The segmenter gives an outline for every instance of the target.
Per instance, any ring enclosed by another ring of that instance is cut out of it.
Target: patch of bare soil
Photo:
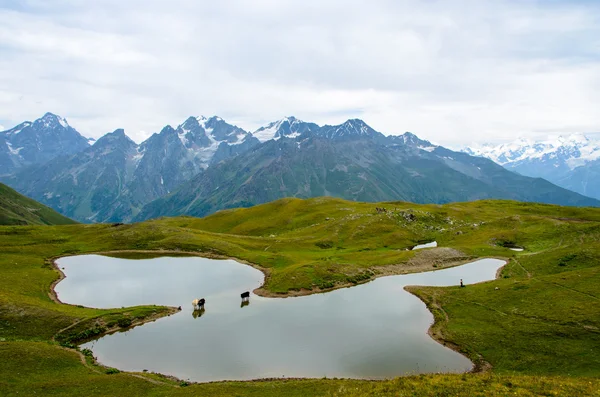
[[[561,217],[556,217],[552,219],[555,219],[561,221],[567,222],[580,223],[591,223],[598,222],[593,220],[575,218]]]
[[[373,269],[379,276],[396,275],[436,270],[461,265],[471,261],[476,257],[469,256],[453,248],[441,247],[428,249],[420,250],[408,262],[385,266],[381,267],[377,267]]]
[[[455,249],[442,247],[420,250],[408,262],[385,266],[375,267],[368,269],[375,273],[374,277],[359,283],[360,284],[368,282],[380,277],[394,275],[398,275],[443,269],[460,265],[473,261],[477,257],[468,256],[461,252]],[[333,288],[321,289],[317,287],[310,289],[291,290],[285,293],[274,293],[263,289],[264,285],[253,291],[256,295],[265,297],[280,298],[303,296],[319,293],[329,292],[336,289],[352,287],[358,284],[349,283],[336,284]],[[268,280],[268,273],[265,278]]]

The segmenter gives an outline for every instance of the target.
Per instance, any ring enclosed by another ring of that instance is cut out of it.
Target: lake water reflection
[[[415,373],[468,371],[473,366],[468,359],[432,340],[426,333],[434,318],[422,302],[402,289],[407,285],[429,285],[436,286],[457,285],[462,277],[466,284],[494,279],[497,269],[505,263],[495,259],[484,259],[463,266],[432,272],[379,278],[369,283],[322,294],[282,299],[264,298],[251,294],[249,306],[241,306],[240,293],[261,286],[263,274],[252,267],[229,260],[216,260],[194,257],[165,257],[141,260],[130,260],[92,255],[60,258],[58,263],[68,277],[55,288],[62,302],[103,308],[150,304],[182,306],[183,310],[175,315],[85,344],[103,364],[129,371],[155,371],[194,381],[241,380],[270,377],[325,377],[384,378]],[[202,316],[194,316],[191,301],[201,297],[206,298],[206,309]]]

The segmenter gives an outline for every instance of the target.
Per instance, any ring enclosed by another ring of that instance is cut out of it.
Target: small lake
[[[60,258],[57,262],[67,277],[55,287],[60,300],[67,303],[103,308],[149,304],[182,306],[183,310],[177,314],[84,344],[81,348],[90,348],[101,363],[127,371],[154,371],[193,381],[242,380],[273,377],[335,377],[380,379],[409,374],[439,372],[463,372],[472,369],[472,363],[465,357],[435,342],[426,333],[434,318],[421,301],[402,289],[407,285],[449,286],[459,284],[461,278],[468,284],[493,279],[504,261],[493,259],[485,259],[457,267],[431,272],[379,278],[369,283],[321,294],[290,298],[264,298],[251,294],[249,306],[241,306],[240,292],[253,290],[263,283],[263,273],[251,267],[231,260],[214,260],[196,257],[167,257],[139,260],[132,260],[92,255]],[[191,300],[201,297],[206,299],[205,311],[201,317],[194,316]]]
[[[427,248],[432,248],[437,247],[437,242],[435,241],[431,242],[422,244],[419,244],[413,247],[412,250],[417,250]]]

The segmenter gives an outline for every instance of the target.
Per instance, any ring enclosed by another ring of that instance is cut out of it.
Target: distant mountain
[[[26,121],[13,128],[0,133],[0,175],[8,175],[25,166],[41,164],[60,156],[68,155],[79,152],[90,146],[88,139],[84,137],[67,123],[66,119],[51,113],[46,113],[43,117],[32,122]]]
[[[51,209],[31,199],[20,194],[6,185],[0,183],[0,225],[55,225],[72,224],[77,223],[72,220],[63,216]]]
[[[250,133],[217,117],[190,117],[175,128],[168,125],[138,145],[119,129],[100,138],[91,145],[60,117],[48,114],[32,124],[10,130],[1,137],[17,142],[13,136],[20,136],[18,153],[29,153],[26,148],[39,147],[37,158],[21,162],[11,175],[4,175],[1,179],[18,190],[69,217],[84,222],[117,222],[146,219],[155,216],[181,214],[204,215],[223,208],[254,205],[284,197],[300,197],[331,196],[360,201],[402,200],[425,203],[441,203],[489,198],[503,198],[571,205],[599,205],[599,202],[559,188],[541,179],[532,179],[512,173],[488,160],[450,151],[408,133],[398,136],[385,136],[357,118],[338,125],[319,126],[288,116]],[[79,145],[66,155],[69,138],[77,141]],[[56,154],[54,158],[43,158],[45,149]]]
[[[381,133],[374,130],[363,121],[359,119],[351,119],[340,125],[325,125],[318,130],[315,135],[324,138],[337,141],[363,139],[372,140],[376,142],[385,143],[385,136]]]
[[[420,139],[412,133],[387,137],[374,130],[361,120],[349,120],[341,125],[307,129],[303,133],[271,134],[262,136],[263,142],[246,153],[214,165],[181,186],[172,193],[147,204],[134,219],[138,220],[183,214],[201,216],[226,208],[251,206],[285,197],[301,197],[330,196],[359,201],[377,201],[402,200],[420,203],[442,203],[490,198],[499,198],[560,204],[599,206],[600,202],[558,187],[542,179],[534,179],[510,172],[489,160],[449,150]],[[273,131],[277,123],[261,131]],[[271,140],[263,140],[271,135]]]
[[[475,156],[486,157],[510,170],[514,171],[526,176],[539,177],[546,179],[557,185],[584,195],[600,199],[600,141],[591,140],[581,133],[546,141],[536,141],[521,139],[511,143],[496,145],[489,144],[465,148],[464,152]]]
[[[176,187],[201,172],[218,159],[223,160],[248,150],[259,142],[253,135],[218,118],[190,117],[175,129],[168,125],[139,145],[127,137],[122,129],[106,134],[85,150],[66,157],[57,158],[41,165],[24,168],[15,175],[3,179],[18,190],[48,205],[66,215],[83,222],[113,222],[131,220],[144,204],[169,193]]]
[[[316,131],[320,128],[317,124],[304,122],[292,116],[290,116],[269,124],[266,126],[260,128],[253,132],[253,136],[258,139],[261,143],[270,140],[277,140],[283,137],[294,138],[298,137],[302,135]]]
[[[132,177],[140,158],[137,144],[127,137],[122,129],[105,135],[92,146],[81,152],[66,158],[58,158],[42,165],[25,168],[15,176],[7,179],[8,183],[19,191],[57,210],[63,214],[81,221],[91,221],[118,220],[123,215],[131,212],[132,200],[125,190]],[[118,209],[120,217],[110,216]]]

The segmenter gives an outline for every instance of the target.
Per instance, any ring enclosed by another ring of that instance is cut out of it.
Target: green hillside
[[[419,205],[401,202],[370,204],[327,198],[305,200],[286,199],[246,209],[222,211],[203,219],[187,217],[168,218],[130,225],[82,225],[18,227],[0,226],[0,267],[4,276],[0,280],[0,388],[7,395],[244,395],[412,395],[599,395],[600,379],[600,209],[487,200],[443,205]],[[50,259],[65,255],[130,250],[129,257],[177,251],[202,256],[232,257],[261,268],[267,274],[266,283],[259,292],[266,296],[311,293],[363,282],[378,276],[442,268],[480,257],[503,257],[509,261],[497,280],[461,288],[410,287],[410,291],[427,303],[437,319],[431,335],[471,358],[485,372],[476,374],[411,376],[387,381],[333,380],[326,379],[212,383],[187,385],[153,374],[117,373],[94,363],[71,348],[77,341],[117,328],[119,323],[138,322],[168,314],[173,309],[154,306],[103,310],[58,304],[47,294],[58,275]],[[416,243],[437,240],[439,248],[417,251],[405,250]],[[526,249],[517,253],[506,247],[517,245]]]
[[[34,200],[20,194],[6,185],[0,183],[0,225],[57,225],[72,224],[76,222],[39,203]]]
[[[543,179],[526,177],[509,171],[487,159],[474,157],[439,147],[430,152],[419,149],[420,145],[429,146],[428,142],[420,141],[414,145],[384,145],[372,139],[332,140],[312,138],[298,142],[286,139],[269,141],[248,152],[214,165],[170,193],[145,205],[134,220],[139,221],[165,216],[189,215],[194,216],[205,216],[223,209],[253,206],[287,197],[307,198],[327,196],[362,202],[403,201],[440,204],[488,199],[503,199],[575,206],[600,206],[600,201],[560,188]]]

